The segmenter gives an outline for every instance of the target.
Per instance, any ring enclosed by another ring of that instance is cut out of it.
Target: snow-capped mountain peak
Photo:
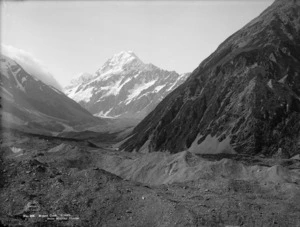
[[[66,88],[65,93],[95,115],[101,117],[126,118],[141,118],[154,109],[157,104],[169,93],[185,81],[189,74],[181,75],[173,71],[169,71],[163,70],[151,64],[145,64],[131,51],[123,51],[109,58],[102,67],[96,72],[94,77],[86,82],[83,81],[75,86],[70,85]]]
[[[133,68],[137,68],[139,66],[144,66],[145,64],[131,51],[122,51],[119,53],[114,55],[109,59],[105,63],[96,73],[98,75],[110,73],[119,73],[120,71],[129,70]]]
[[[124,65],[131,62],[136,59],[140,61],[140,59],[131,51],[121,51],[121,52],[112,56],[108,61],[111,66],[118,65]]]

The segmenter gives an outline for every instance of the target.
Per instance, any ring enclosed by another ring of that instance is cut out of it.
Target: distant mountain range
[[[167,151],[174,153],[187,149],[196,153],[232,153],[263,154],[268,156],[278,154],[288,157],[294,154],[300,153],[300,0],[277,0],[260,15],[227,39],[206,59],[195,69],[185,83],[180,86],[165,98],[134,130],[131,137],[125,142],[121,148],[130,151]]]
[[[151,112],[162,99],[186,80],[191,73],[179,74],[174,71],[167,71],[159,68],[151,64],[144,64],[132,51],[123,51],[113,56],[94,74],[84,73],[76,79],[71,81],[71,84],[65,88],[65,92],[68,96],[76,101],[83,107],[96,116],[108,118],[134,118],[141,119]]]
[[[71,130],[75,127],[81,125],[90,125],[105,124],[104,120],[95,117],[73,100],[69,98],[63,93],[57,89],[44,83],[35,77],[29,74],[17,63],[13,60],[5,56],[1,55],[0,63],[1,63],[0,81],[1,95],[1,104],[2,110],[1,112],[2,126],[17,128],[24,128],[38,132],[60,132],[66,130]]]

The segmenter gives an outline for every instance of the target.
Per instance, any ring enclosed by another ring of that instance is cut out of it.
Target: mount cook
[[[159,68],[152,64],[145,64],[131,51],[123,51],[113,56],[93,75],[84,72],[79,78],[73,80],[70,85],[65,88],[65,92],[68,96],[76,101],[83,107],[96,116],[110,118],[132,118],[141,119],[154,109],[159,102],[168,94],[184,82],[191,73],[179,74],[174,71],[167,71]]]

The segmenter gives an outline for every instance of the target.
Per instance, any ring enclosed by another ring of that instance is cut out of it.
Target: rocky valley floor
[[[262,157],[255,158],[246,156],[232,155],[196,155],[189,152],[183,152],[173,155],[162,153],[139,154],[117,151],[115,144],[100,138],[98,142],[56,138],[26,134],[15,131],[1,131],[2,138],[0,168],[0,226],[152,226],[289,226],[300,226],[300,159],[269,159]]]

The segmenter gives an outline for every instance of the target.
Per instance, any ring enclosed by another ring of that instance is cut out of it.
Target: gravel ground
[[[43,137],[43,138],[16,132],[2,132],[0,174],[0,226],[25,226],[193,226],[300,226],[300,194],[299,179],[294,178],[289,181],[283,181],[278,177],[275,181],[262,183],[254,179],[245,179],[218,171],[213,174],[200,174],[192,179],[182,180],[164,184],[152,184],[142,179],[140,174],[138,178],[113,174],[114,167],[108,172],[106,166],[101,166],[107,160],[114,160],[111,165],[123,165],[131,160],[140,159],[140,154],[132,154],[89,147],[83,142]],[[267,168],[270,173],[281,176],[282,168],[292,171],[299,171],[299,161],[260,159],[248,157],[199,157],[210,162],[219,163],[227,159],[250,167],[254,165]],[[188,163],[194,168],[197,164],[197,159],[189,157]],[[148,169],[143,179],[150,179],[147,173],[152,171]],[[176,161],[179,163],[178,154]]]

